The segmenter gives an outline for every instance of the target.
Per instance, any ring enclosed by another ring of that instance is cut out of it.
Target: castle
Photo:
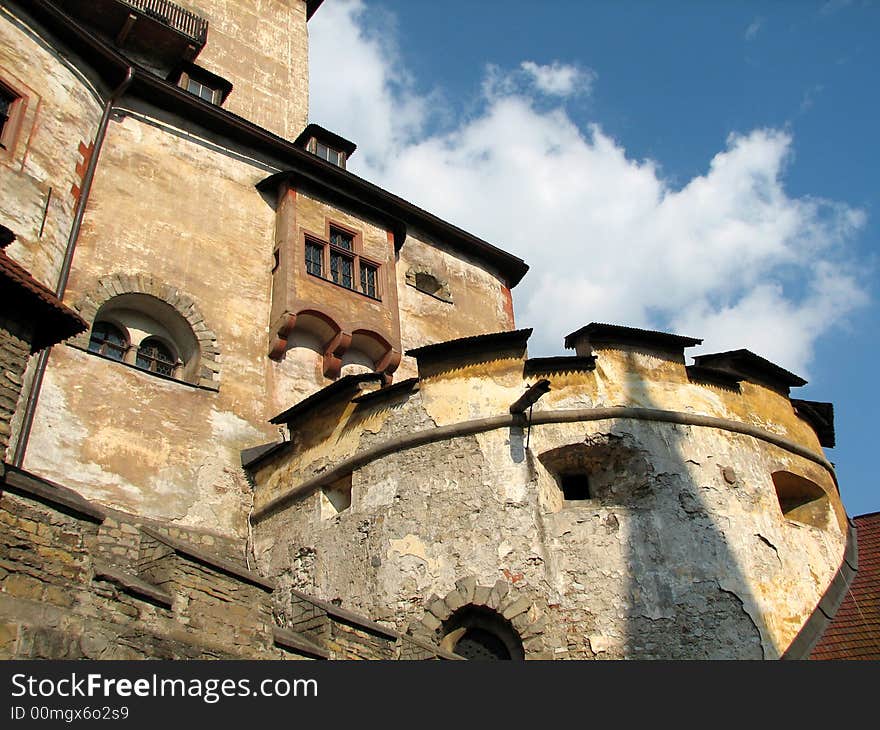
[[[685,353],[699,338],[591,322],[566,338],[567,357],[528,357],[529,329],[516,329],[511,292],[528,270],[525,262],[345,170],[356,144],[308,120],[308,22],[323,0],[6,0],[0,8],[0,282],[0,450],[5,449],[0,499],[0,657],[27,658],[769,658],[807,657],[855,573],[854,539],[824,447],[835,444],[831,405],[790,397],[803,379],[746,350],[700,355],[688,366]]]

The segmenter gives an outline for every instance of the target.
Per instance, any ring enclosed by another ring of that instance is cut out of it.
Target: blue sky
[[[843,499],[850,515],[880,510],[880,495],[873,466],[874,420],[878,402],[873,377],[878,351],[878,146],[880,47],[880,4],[866,0],[763,2],[519,0],[326,0],[311,22],[311,119],[358,143],[350,170],[526,259],[532,269],[515,293],[517,324],[535,327],[530,354],[561,354],[563,335],[592,320],[669,330],[705,339],[704,352],[747,347],[810,380],[795,397],[835,402],[838,446],[826,453],[837,466]]]

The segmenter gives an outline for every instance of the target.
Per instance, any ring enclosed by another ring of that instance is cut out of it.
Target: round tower
[[[286,590],[304,590],[473,658],[777,658],[789,651],[842,566],[849,532],[832,468],[821,448],[834,443],[831,405],[789,398],[789,390],[806,381],[745,350],[701,356],[687,367],[683,349],[701,343],[694,338],[593,323],[566,338],[574,357],[527,358],[529,329],[472,337],[410,350],[420,376],[385,388],[377,374],[347,376],[281,415],[291,438],[246,464],[255,481],[254,539],[258,564]]]

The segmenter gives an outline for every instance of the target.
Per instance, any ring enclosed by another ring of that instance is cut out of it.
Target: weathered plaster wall
[[[782,654],[812,610],[839,566],[845,541],[845,518],[832,476],[820,465],[765,441],[721,429],[625,419],[534,425],[525,450],[523,429],[503,428],[399,451],[370,462],[352,473],[351,507],[336,513],[320,489],[256,523],[256,550],[260,568],[287,584],[420,634],[439,640],[440,622],[465,601],[500,608],[524,637],[527,656],[565,658],[684,657],[776,658]],[[257,473],[256,507],[369,446],[438,426],[502,414],[523,393],[522,363],[510,358],[440,369],[420,382],[418,394],[369,408],[346,403],[327,410],[308,433],[294,432],[291,450]],[[535,414],[614,405],[684,411],[753,423],[822,454],[814,431],[795,415],[787,398],[766,388],[743,382],[742,392],[687,382],[683,363],[651,354],[609,349],[600,352],[595,372],[548,374],[553,390],[535,405]],[[770,474],[780,470],[801,474],[827,492],[828,522],[824,530],[783,518]],[[594,496],[586,501],[566,502],[541,456],[571,444],[585,450]]]
[[[515,328],[509,292],[502,281],[484,267],[443,247],[442,242],[435,242],[416,231],[411,231],[399,253],[397,265],[397,283],[400,311],[402,347],[404,351],[433,343],[490,332],[506,331]],[[407,282],[407,272],[414,269],[427,271],[447,284],[452,303],[420,291]],[[404,356],[398,378],[412,377],[416,373],[415,360]]]
[[[223,107],[287,139],[294,139],[305,127],[308,120],[308,35],[305,0],[179,0],[178,4],[209,21],[207,44],[196,59],[196,64],[232,82],[233,88]]]
[[[101,105],[85,81],[54,53],[44,47],[30,30],[0,7],[0,78],[23,98],[19,131],[10,150],[0,150],[0,188],[3,192],[3,205],[0,211],[0,221],[18,236],[6,252],[42,283],[55,290],[76,201],[73,188],[80,185],[84,162],[81,142],[87,155],[101,116]]]
[[[276,437],[265,402],[266,342],[273,215],[253,186],[266,172],[129,116],[110,125],[84,223],[65,300],[73,307],[97,289],[99,280],[115,273],[146,276],[175,288],[193,300],[216,336],[219,359],[216,392],[168,381],[67,346],[54,348],[36,416],[25,467],[117,508],[234,533],[244,530],[249,490],[239,465],[239,450]]]

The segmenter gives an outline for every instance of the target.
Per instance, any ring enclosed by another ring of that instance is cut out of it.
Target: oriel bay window
[[[379,264],[364,258],[359,251],[359,242],[355,234],[332,225],[329,228],[329,242],[308,236],[305,240],[305,259],[306,269],[309,274],[328,280],[340,286],[377,300],[381,299],[378,274]]]

